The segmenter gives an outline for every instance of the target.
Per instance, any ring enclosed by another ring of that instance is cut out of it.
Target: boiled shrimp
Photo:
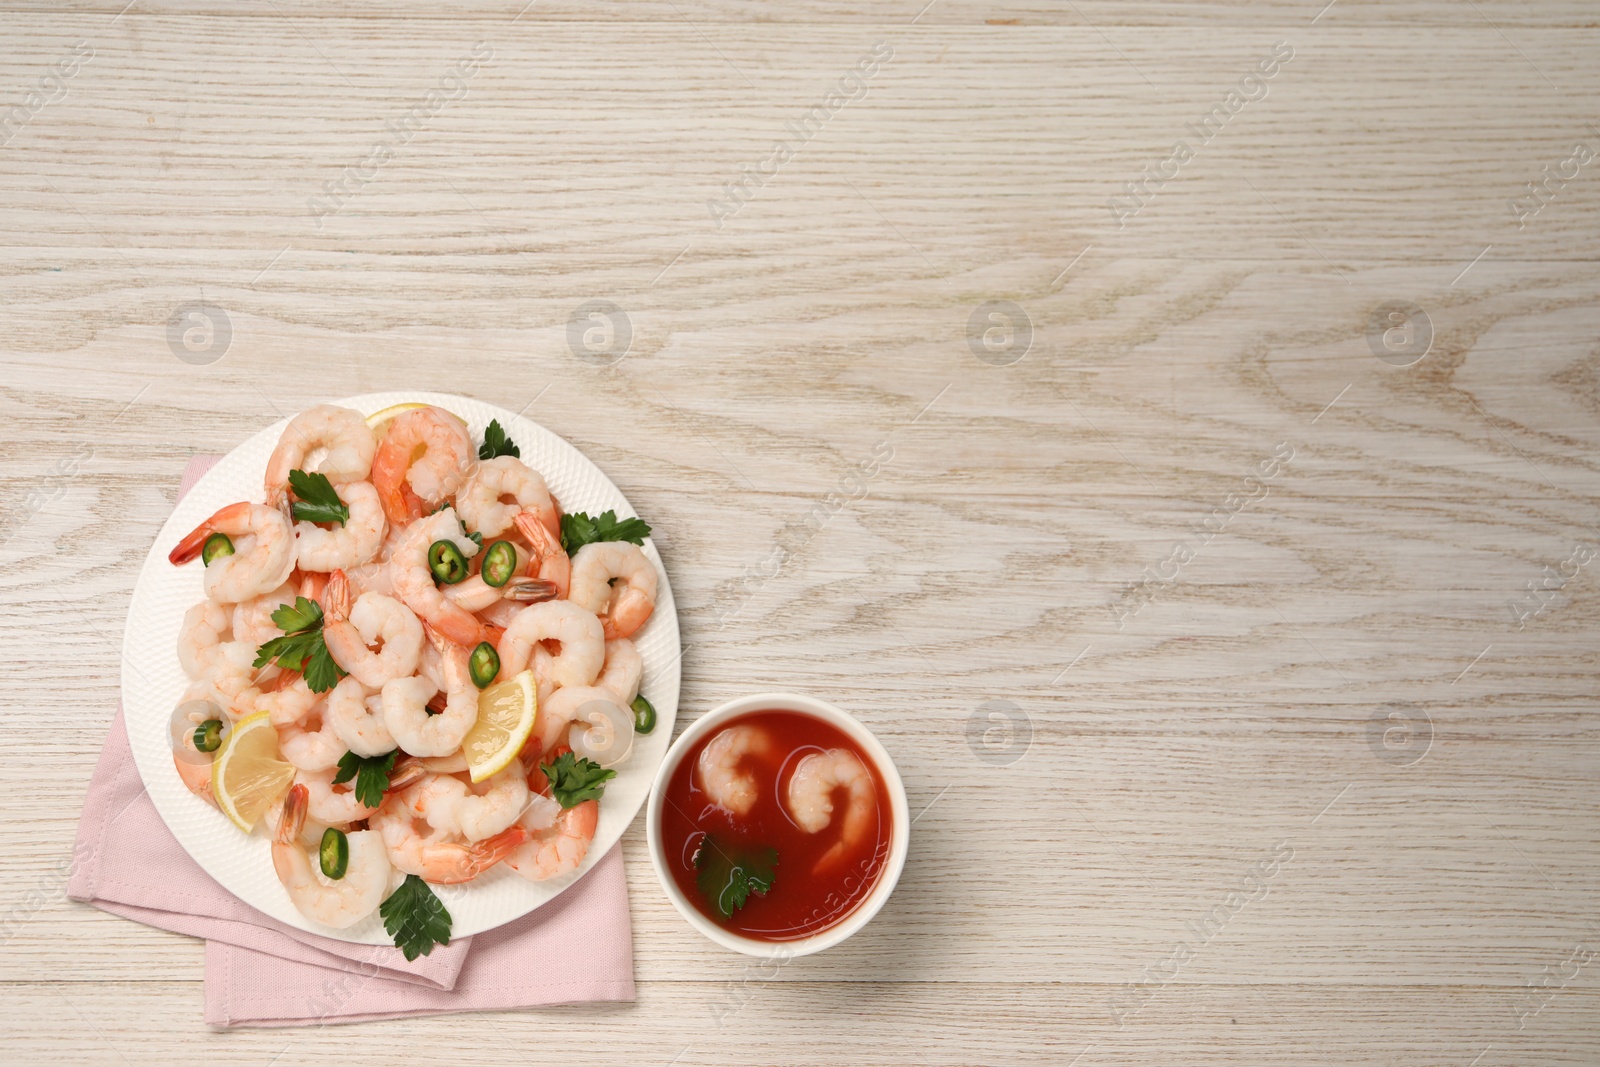
[[[209,754],[200,752],[194,747],[193,729],[184,729],[178,741],[182,751],[175,747],[173,752],[175,768],[180,779],[189,791],[212,806],[216,804],[211,782],[212,772],[212,761]],[[198,716],[189,716],[197,727],[203,719]],[[185,699],[187,703],[193,695],[192,689]]]
[[[268,714],[270,722],[277,727],[285,727],[303,721],[322,699],[319,694],[313,692],[298,672],[283,672],[269,681],[263,681],[235,696],[230,709],[239,717],[264,712]]]
[[[370,825],[380,833],[393,866],[435,884],[456,884],[472,880],[497,864],[526,840],[527,831],[516,824],[482,841],[469,843],[452,840],[450,835],[434,829],[413,814],[406,802],[407,794],[419,785],[390,794],[380,809],[370,817]]]
[[[542,881],[576,869],[580,865],[595,834],[598,821],[598,801],[586,800],[571,808],[560,810],[553,820],[541,829],[529,829],[526,824],[549,814],[546,808],[555,803],[548,798],[540,797],[546,805],[530,807],[521,827],[529,836],[527,841],[508,855],[505,860],[507,866],[529,881]]]
[[[344,568],[354,593],[377,592],[387,595],[395,595],[390,561],[395,548],[404,541],[409,531],[407,526],[390,523],[381,546],[373,559],[356,567]]]
[[[512,524],[529,546],[532,557],[529,566],[529,574],[554,585],[557,600],[569,598],[572,561],[559,541],[559,533],[552,533],[534,512],[525,511],[517,513]]]
[[[380,756],[394,750],[397,745],[384,720],[381,695],[377,689],[367,687],[353,674],[341,680],[330,693],[327,700],[326,718],[338,737],[350,751],[361,757]]]
[[[313,865],[300,839],[310,800],[305,785],[292,786],[286,797],[272,848],[273,868],[299,913],[317,923],[339,929],[350,927],[376,910],[388,892],[391,867],[382,837],[370,830],[347,834],[348,864],[342,877],[336,880],[325,877]]]
[[[603,627],[592,613],[569,601],[556,600],[527,606],[513,619],[499,642],[498,652],[501,662],[501,678],[508,678],[527,668],[533,658],[536,645],[544,641],[560,642],[560,651],[554,654],[550,667],[551,677],[556,686],[586,686],[594,681],[603,663],[605,650]]]
[[[476,456],[473,441],[463,421],[441,408],[429,407],[404,412],[393,420],[375,455],[370,476],[390,523],[401,524],[412,522],[460,489]]]
[[[747,815],[758,797],[759,790],[755,777],[742,765],[749,756],[767,757],[773,752],[772,740],[765,731],[753,725],[743,724],[726,728],[717,734],[701,751],[696,765],[701,787],[714,803],[736,816]]]
[[[863,843],[877,822],[876,789],[871,775],[855,754],[842,747],[809,754],[800,760],[789,780],[786,795],[786,808],[793,821],[807,833],[819,833],[833,821],[835,791],[842,789],[847,792],[847,806],[843,820],[840,840],[821,857],[814,868],[815,872],[823,872],[841,860],[846,852]]]
[[[512,527],[513,521],[519,512],[531,512],[554,537],[560,536],[559,513],[542,476],[515,456],[499,456],[479,463],[456,495],[456,505],[466,526],[488,540],[497,537]]]
[[[310,772],[326,771],[334,768],[349,749],[334,729],[324,705],[319,703],[299,719],[283,725],[276,725],[280,752],[284,759],[299,770]]]
[[[559,687],[548,700],[539,703],[536,721],[536,736],[542,753],[549,753],[569,744],[579,756],[591,759],[606,768],[623,762],[631,749],[634,731],[632,714],[620,706],[613,691],[592,686]]]
[[[275,506],[283,500],[291,470],[297,469],[325,475],[335,485],[367,479],[373,463],[377,443],[363,416],[350,409],[324,404],[310,408],[291,419],[269,460],[265,476],[266,503]]]
[[[630,637],[648,620],[654,609],[658,577],[654,566],[640,547],[627,542],[610,541],[592,543],[581,547],[572,559],[570,599],[595,614],[603,622],[605,635],[609,639]]]
[[[476,612],[480,619],[488,625],[497,627],[503,631],[514,619],[527,604],[502,599]]]
[[[178,654],[180,665],[191,678],[200,678],[215,662],[219,654],[218,649],[230,640],[233,616],[226,605],[207,599],[191,607],[186,613],[180,627]]]
[[[313,848],[317,847],[329,825],[319,821],[308,812],[298,839],[302,845]],[[275,839],[283,823],[284,805],[282,801],[271,805],[263,812],[262,823],[269,841]],[[344,830],[348,828],[348,824],[337,828]]]
[[[309,816],[317,821],[332,826],[346,826],[351,823],[370,818],[376,810],[361,803],[349,784],[333,785],[335,772],[331,769],[320,771],[298,771],[294,783],[307,789],[309,800]]]
[[[287,517],[277,509],[247,502],[224,506],[185,536],[169,554],[169,562],[180,565],[198,557],[207,539],[217,533],[226,534],[234,544],[234,554],[214,559],[205,569],[204,585],[208,598],[227,604],[234,604],[263,594],[280,586],[293,570],[295,559],[293,536]]]
[[[440,689],[434,682],[422,677],[411,677],[393,680],[383,686],[382,697],[385,724],[401,748],[415,756],[447,756],[459,749],[467,733],[478,720],[478,690],[471,679],[467,651],[430,629],[429,636],[440,653],[446,699],[443,711],[435,715],[429,713],[428,702]]]
[[[447,508],[413,523],[405,538],[394,548],[390,563],[392,583],[397,596],[422,620],[457,644],[471,648],[486,639],[484,625],[469,612],[449,600],[436,584],[428,563],[429,547],[438,540],[447,540],[454,544],[466,559],[471,559],[479,550],[477,545],[465,535],[453,509]]]
[[[552,674],[554,657],[550,651],[541,644],[534,644],[529,661],[525,668],[533,671],[536,693],[536,707],[544,708],[557,689]]]
[[[212,787],[212,771],[209,763],[192,763],[174,754],[175,768],[180,779],[189,791],[213,807],[217,806]]]
[[[627,706],[638,696],[642,678],[643,664],[642,657],[631,640],[624,638],[608,639],[605,644],[605,656],[600,674],[594,683],[596,687],[609,690],[615,694],[620,704]]]
[[[484,840],[506,829],[518,821],[529,801],[529,789],[519,763],[481,783],[470,783],[448,774],[433,774],[415,788],[406,790],[405,801],[414,815],[425,820],[435,830],[460,836],[471,842]]]
[[[296,584],[291,580],[268,592],[235,605],[232,612],[232,629],[237,640],[256,647],[282,635],[282,631],[271,617],[271,613],[280,607],[294,604],[297,594]]]
[[[369,689],[379,689],[389,681],[410,676],[416,671],[423,644],[423,627],[415,614],[401,601],[379,593],[365,592],[351,604],[349,580],[343,571],[335,570],[330,576],[324,595],[324,641],[334,662]]]
[[[383,545],[388,524],[375,488],[368,481],[357,481],[341,486],[337,493],[349,510],[349,519],[325,529],[305,519],[294,524],[297,564],[302,571],[325,572],[359,566],[372,559]]]
[[[207,689],[209,698],[223,707],[227,716],[234,721],[254,712],[260,697],[284,683],[284,672],[273,664],[261,669],[254,668],[255,650],[239,642],[230,642],[219,647],[219,652],[198,682]]]

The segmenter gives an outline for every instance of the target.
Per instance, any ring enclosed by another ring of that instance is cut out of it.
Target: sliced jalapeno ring
[[[349,860],[349,847],[346,833],[330,826],[323,834],[319,848],[319,861],[322,873],[327,877],[335,880],[342,879],[347,871]]]
[[[211,535],[203,544],[201,554],[203,565],[208,566],[215,560],[224,557],[233,555],[235,551],[234,545],[228,535],[219,532]]]
[[[487,585],[497,588],[504,587],[514,574],[517,564],[517,555],[515,547],[508,541],[500,540],[492,543],[484,553],[481,576]]]
[[[640,694],[633,701],[631,705],[634,717],[636,732],[640,734],[649,734],[655,727],[657,719],[657,713],[649,701]]]
[[[494,646],[489,641],[483,641],[475,647],[469,657],[469,672],[474,685],[481,690],[489,686],[500,671],[500,659]]]
[[[210,719],[203,722],[196,727],[193,734],[193,744],[198,751],[207,753],[214,752],[219,748],[222,742],[223,724],[221,720],[215,719]]]
[[[449,540],[438,540],[430,546],[428,554],[429,567],[435,579],[446,584],[456,584],[469,577],[470,569],[465,557],[455,543]]]

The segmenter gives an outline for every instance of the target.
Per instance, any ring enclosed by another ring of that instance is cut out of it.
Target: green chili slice
[[[349,859],[349,849],[346,833],[331,827],[324,831],[319,848],[319,860],[322,873],[327,877],[335,880],[342,879],[347,871]]]
[[[468,577],[470,572],[467,560],[455,543],[449,540],[438,540],[430,546],[428,554],[429,567],[435,579],[446,584],[456,584]]]
[[[223,722],[217,719],[211,719],[203,722],[196,727],[193,736],[193,744],[198,751],[207,753],[214,752],[220,747],[222,740]]]
[[[228,535],[221,533],[213,533],[203,544],[201,555],[203,565],[207,566],[216,559],[232,555],[236,552],[234,546]]]
[[[649,734],[655,727],[657,719],[657,713],[649,701],[640,694],[634,700],[631,705],[634,716],[636,732],[640,734]]]
[[[489,641],[483,641],[475,647],[469,657],[469,672],[474,685],[481,690],[489,686],[500,671],[500,659],[494,646]]]
[[[501,540],[491,544],[485,552],[481,571],[484,582],[488,585],[497,588],[504,587],[514,574],[517,564],[517,555],[515,547],[509,541]]]

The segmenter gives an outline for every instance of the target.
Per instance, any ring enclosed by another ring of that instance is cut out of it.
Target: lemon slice
[[[214,796],[223,813],[244,831],[250,832],[263,813],[287,791],[295,776],[295,768],[280,758],[277,735],[267,712],[258,712],[237,722],[215,757],[212,767],[212,787]]]
[[[424,403],[416,402],[406,402],[392,405],[366,417],[367,424],[377,436],[382,437],[387,428],[387,424],[395,417],[405,412],[430,406]]]
[[[515,758],[531,734],[536,718],[537,696],[533,671],[525,670],[510,679],[487,688],[479,696],[477,721],[464,738],[462,752],[467,760],[473,783],[483,781],[507,767]]]

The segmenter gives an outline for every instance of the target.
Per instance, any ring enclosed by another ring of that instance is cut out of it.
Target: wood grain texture
[[[718,3],[391,5],[147,1],[44,6],[0,1],[1,107],[15,107],[82,40],[94,50],[55,98],[0,135],[0,419],[0,701],[0,983],[10,1000],[0,1039],[18,1063],[165,1062],[181,1047],[223,1064],[390,1061],[414,1054],[604,1063],[1589,1064],[1598,1059],[1596,966],[1568,963],[1600,938],[1595,638],[1600,631],[1600,539],[1600,160],[1516,212],[1512,202],[1585,143],[1598,150],[1594,12],[1582,3],[973,4]],[[303,1032],[211,1033],[200,1022],[201,945],[65,902],[58,873],[116,697],[127,596],[190,454],[225,451],[282,412],[407,381],[520,408],[591,455],[654,524],[685,629],[683,719],[756,688],[808,691],[860,714],[894,754],[919,817],[900,891],[850,943],[765,976],[694,936],[654,884],[639,825],[626,836],[639,1002]],[[880,42],[894,55],[720,225],[709,207]],[[480,40],[493,57],[369,178],[348,175]],[[595,367],[569,349],[568,317],[591,298],[622,306],[633,337],[625,359]],[[1387,300],[1417,305],[1433,335],[1426,356],[1404,368],[1376,358],[1370,317]],[[994,299],[1022,307],[1033,339],[1020,361],[983,362],[970,343],[974,309]],[[167,321],[191,301],[222,309],[232,340],[209,365],[179,360]],[[1203,145],[1189,132],[1282,40],[1295,55]],[[1185,137],[1195,153],[1136,213],[1107,204]],[[359,184],[330,212],[326,183]]]

